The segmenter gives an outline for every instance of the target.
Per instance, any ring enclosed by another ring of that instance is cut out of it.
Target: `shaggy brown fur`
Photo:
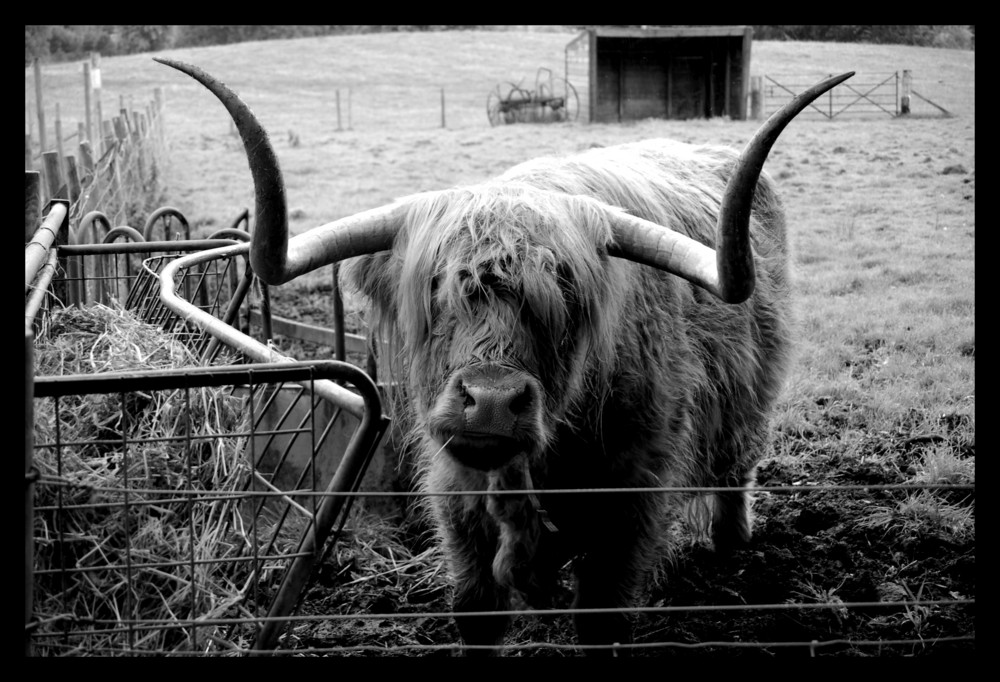
[[[784,215],[769,179],[763,175],[757,185],[750,228],[758,275],[754,294],[744,304],[728,305],[677,276],[607,255],[611,231],[597,201],[666,226],[713,247],[721,197],[738,155],[733,150],[656,140],[588,151],[574,157],[538,159],[515,167],[492,182],[417,197],[392,251],[354,260],[345,269],[345,280],[370,299],[373,328],[398,345],[391,368],[406,390],[399,414],[417,442],[421,485],[425,492],[522,490],[532,483],[557,532],[550,531],[527,495],[429,496],[428,502],[456,582],[455,605],[460,631],[467,645],[501,643],[508,619],[461,617],[461,612],[508,609],[515,594],[535,606],[544,606],[559,567],[573,557],[577,582],[576,608],[630,606],[665,532],[664,518],[683,502],[677,494],[544,494],[546,489],[654,487],[664,485],[729,486],[734,492],[716,496],[710,532],[718,548],[730,547],[751,537],[747,489],[768,444],[768,416],[786,371],[789,335],[789,293]],[[463,409],[471,403],[466,386],[481,374],[514,378],[526,406],[510,428],[518,442],[495,468],[476,466],[474,447],[458,458],[444,434],[461,431]],[[622,615],[579,615],[575,621],[581,643],[629,642],[629,629]]]

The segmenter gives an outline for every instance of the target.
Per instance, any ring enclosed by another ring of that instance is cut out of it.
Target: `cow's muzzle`
[[[464,465],[484,470],[496,469],[506,464],[516,455],[530,451],[537,446],[541,436],[542,391],[536,379],[524,372],[489,364],[481,364],[461,369],[453,374],[437,402],[430,423],[433,435],[446,445],[447,452]]]

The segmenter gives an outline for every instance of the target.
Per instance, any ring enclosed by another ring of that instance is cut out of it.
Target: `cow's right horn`
[[[761,170],[771,148],[786,125],[799,113],[819,96],[855,74],[849,72],[821,81],[795,97],[767,120],[755,134],[740,155],[723,195],[717,227],[716,246],[714,250],[686,236],[628,214],[616,214],[612,220],[615,238],[608,250],[611,254],[656,267],[685,278],[710,292],[727,303],[742,303],[752,294],[755,283],[754,255],[750,244],[749,226],[752,201]]]
[[[404,217],[407,206],[403,203],[392,204],[347,217],[312,229],[289,240],[285,188],[277,157],[264,129],[248,106],[226,85],[197,67],[171,59],[154,58],[154,60],[179,70],[200,82],[220,100],[233,118],[246,150],[255,190],[255,221],[252,237],[250,260],[255,273],[267,284],[282,284],[308,272],[343,259],[389,249]]]

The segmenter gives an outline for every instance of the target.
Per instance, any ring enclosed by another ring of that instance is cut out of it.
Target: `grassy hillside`
[[[740,144],[753,132],[753,124],[718,125],[714,122],[686,124],[660,122],[633,126],[564,126],[546,129],[518,127],[489,131],[485,111],[486,95],[500,81],[522,81],[532,87],[539,66],[562,74],[565,45],[575,34],[562,32],[393,33],[262,42],[171,51],[163,54],[198,64],[238,90],[272,133],[284,169],[289,175],[290,201],[306,219],[297,228],[325,221],[401,194],[478,180],[538,153],[567,152],[592,143],[608,144],[655,134]],[[148,54],[103,59],[104,110],[116,110],[121,97],[140,105],[151,98],[154,86],[165,89],[174,160],[171,199],[196,221],[226,221],[250,201],[249,174],[222,107],[193,81],[151,60]],[[969,122],[974,121],[974,52],[857,44],[756,42],[752,51],[752,73],[780,77],[793,76],[807,79],[845,70],[880,74],[903,69],[913,70],[916,90]],[[81,65],[77,63],[44,67],[48,128],[53,125],[55,101],[60,103],[66,132],[74,129],[82,107]],[[336,89],[341,89],[341,126],[347,126],[347,89],[351,90],[351,131],[337,132]],[[445,89],[447,130],[440,130],[440,89]],[[24,96],[34,105],[34,83],[27,69]],[[293,133],[301,146],[289,144]]]

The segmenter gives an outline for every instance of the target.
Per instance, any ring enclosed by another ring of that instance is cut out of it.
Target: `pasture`
[[[776,181],[788,214],[798,326],[796,362],[774,418],[774,452],[759,468],[759,486],[975,483],[975,53],[966,51],[850,44],[754,42],[751,73],[813,81],[831,73],[912,70],[916,91],[952,112],[950,119],[916,102],[910,118],[879,116],[795,120],[782,135],[764,167]],[[411,193],[481,181],[529,158],[654,137],[744,146],[758,122],[715,120],[488,127],[485,96],[498,81],[532,81],[539,66],[562,74],[563,49],[574,33],[554,31],[471,32],[357,35],[176,50],[164,54],[202,67],[238,91],[271,133],[286,179],[293,231],[300,231]],[[762,494],[757,497],[755,541],[729,559],[719,559],[696,542],[663,564],[643,605],[827,604],[975,598],[975,495],[967,491],[874,489]],[[935,605],[637,616],[636,642],[908,640],[900,645],[832,644],[815,652],[867,656],[973,651],[975,642],[935,642],[935,638],[975,636],[973,607]],[[102,60],[105,106],[120,95],[147,98],[155,86],[165,88],[170,155],[167,200],[206,232],[227,225],[253,198],[244,152],[221,105],[199,85],[142,54]],[[436,552],[411,535],[412,530],[359,525],[323,569],[303,613],[442,611],[448,606]],[[395,620],[303,624],[287,638],[291,647],[442,645],[458,641],[448,619]],[[275,314],[328,325],[328,274],[287,285],[273,292]],[[46,101],[60,101],[66,119],[81,99],[79,63],[44,66]],[[520,619],[507,642],[573,642],[568,618]],[[333,90],[352,90],[352,128],[338,131]],[[302,359],[331,356],[329,349],[298,346],[288,352]],[[440,128],[440,87],[445,89],[447,127]],[[30,71],[26,71],[26,100],[34,96]],[[800,654],[803,650],[774,647],[764,651]],[[648,654],[693,653],[669,647]]]

